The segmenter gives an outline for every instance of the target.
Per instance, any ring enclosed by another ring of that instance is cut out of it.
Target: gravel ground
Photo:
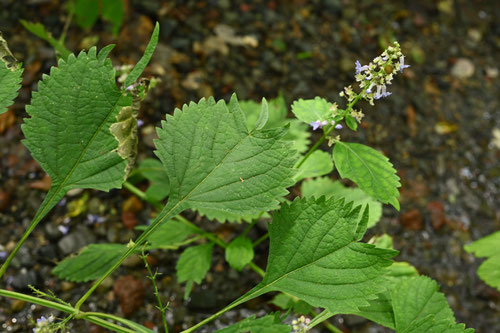
[[[411,67],[393,83],[391,96],[376,103],[375,107],[361,105],[366,115],[361,129],[355,135],[341,131],[344,140],[363,142],[383,151],[393,162],[402,180],[401,213],[385,206],[383,219],[366,237],[384,232],[394,237],[395,248],[401,251],[398,260],[410,262],[423,274],[437,279],[458,319],[481,333],[500,332],[500,294],[477,278],[476,270],[481,261],[464,252],[463,245],[500,229],[500,138],[500,85],[498,55],[500,48],[500,4],[496,1],[378,1],[374,0],[274,1],[183,1],[129,0],[127,17],[119,38],[112,37],[108,26],[100,21],[91,31],[83,31],[72,24],[68,32],[68,48],[76,51],[94,41],[100,46],[117,43],[112,55],[114,65],[135,62],[139,57],[156,20],[161,24],[160,44],[146,75],[160,77],[161,83],[150,94],[141,111],[142,128],[139,157],[152,156],[153,128],[175,107],[208,95],[226,99],[235,91],[240,99],[272,98],[282,91],[287,101],[318,96],[340,102],[339,91],[353,81],[354,61],[369,62],[393,37],[399,41]],[[43,199],[46,180],[42,171],[21,143],[20,123],[26,115],[24,108],[37,81],[55,62],[54,52],[49,46],[24,30],[17,20],[41,21],[57,37],[62,31],[66,17],[64,5],[54,0],[0,0],[0,28],[15,54],[26,68],[20,97],[8,115],[0,119],[0,245],[8,251],[21,236]],[[87,211],[71,219],[69,233],[64,236],[58,228],[67,216],[68,204],[81,198],[85,193],[75,193],[51,213],[28,240],[6,274],[2,286],[25,292],[28,284],[53,291],[67,301],[74,302],[84,293],[87,285],[62,282],[49,273],[56,262],[92,242],[126,242],[135,235],[123,223],[123,205],[128,202],[140,207],[133,217],[146,224],[154,208],[136,201],[127,190],[115,190],[108,193],[88,192]],[[160,284],[163,297],[172,303],[168,317],[173,333],[191,325],[229,303],[261,280],[253,271],[235,272],[225,264],[222,251],[216,250],[211,271],[202,285],[197,287],[188,301],[182,300],[183,288],[175,279],[176,252],[155,252],[151,258],[163,275]],[[129,317],[141,323],[160,323],[152,291],[141,263],[131,260],[100,288],[87,304],[91,309],[123,315],[113,288],[125,274],[142,283],[146,289],[144,304]],[[0,332],[29,332],[28,318],[50,313],[46,309],[1,298],[0,303]],[[266,303],[270,298],[262,297],[224,315],[212,324],[221,327],[253,313],[262,314],[276,309]],[[388,332],[357,317],[337,316],[331,321],[346,332]],[[243,230],[245,226],[210,223],[188,212],[187,217],[207,229],[228,237]],[[245,47],[213,40],[222,28],[240,37],[247,36]],[[81,321],[74,321],[70,329],[75,332],[104,332]],[[264,242],[258,249],[257,264],[264,268],[268,246]],[[89,215],[106,217],[103,223],[93,223]],[[263,231],[257,228],[250,236],[256,239]],[[212,332],[214,326],[199,331]]]

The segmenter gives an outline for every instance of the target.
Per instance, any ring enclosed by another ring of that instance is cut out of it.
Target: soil
[[[68,26],[67,47],[74,52],[96,43],[100,47],[115,42],[111,57],[115,65],[135,63],[141,55],[156,21],[161,25],[160,45],[144,76],[160,78],[160,84],[151,91],[141,110],[139,158],[152,157],[154,129],[174,108],[210,95],[227,100],[234,91],[241,100],[271,98],[282,92],[287,101],[318,96],[342,103],[337,93],[353,82],[354,62],[368,63],[393,38],[399,41],[411,67],[393,81],[390,97],[376,102],[374,107],[361,105],[366,115],[361,128],[356,133],[341,131],[343,140],[361,142],[383,151],[393,163],[402,181],[400,213],[387,205],[380,223],[368,232],[366,238],[386,232],[394,238],[394,247],[401,252],[397,260],[410,262],[420,272],[438,281],[458,320],[482,333],[500,332],[500,293],[477,278],[477,269],[482,261],[466,253],[463,245],[500,229],[500,116],[500,83],[498,57],[500,49],[500,4],[496,1],[442,0],[438,1],[318,0],[270,1],[184,1],[124,0],[127,9],[124,24],[118,37],[113,35],[109,24],[99,20],[92,29],[84,30],[73,23]],[[56,64],[56,55],[50,46],[23,28],[19,19],[40,22],[58,38],[67,20],[66,2],[56,0],[0,0],[0,29],[14,54],[24,64],[23,87],[15,104],[0,119],[0,251],[9,251],[29,224],[44,196],[49,183],[45,174],[22,144],[23,135],[20,126],[27,115],[24,109],[41,76]],[[67,216],[68,204],[82,198],[82,192],[69,196],[48,215],[24,245],[2,281],[2,286],[25,293],[29,284],[43,290],[51,290],[67,302],[75,303],[89,285],[63,282],[50,273],[55,263],[92,242],[127,242],[137,234],[126,227],[132,218],[145,225],[155,210],[144,202],[133,216],[122,214],[123,204],[133,196],[128,190],[113,190],[108,193],[88,191],[87,210],[70,219],[66,236],[58,228]],[[212,268],[204,282],[196,287],[188,300],[183,300],[184,286],[176,282],[175,267],[179,252],[157,251],[151,254],[153,266],[163,274],[159,283],[162,298],[171,301],[167,318],[172,332],[180,331],[222,308],[259,282],[261,278],[250,269],[239,273],[229,268],[220,249],[215,249]],[[88,309],[123,315],[122,300],[114,291],[118,282],[134,281],[126,285],[139,285],[134,294],[144,295],[128,318],[150,327],[160,327],[161,321],[152,287],[140,262],[131,261],[116,272],[87,302]],[[52,313],[38,306],[0,298],[0,332],[27,332],[32,330],[28,320]],[[210,332],[253,314],[262,315],[279,309],[268,304],[270,296],[256,299],[221,317],[199,332]],[[354,316],[336,316],[330,321],[345,332],[390,332],[377,325]],[[221,224],[204,220],[192,212],[184,215],[204,228],[229,238],[243,231],[245,224]],[[214,43],[213,38],[222,24],[230,28],[236,36],[250,36],[245,45]],[[105,332],[83,321],[73,321],[69,327],[72,332]],[[266,241],[257,248],[256,264],[265,268],[268,247]],[[257,227],[248,235],[256,240],[264,232]],[[89,215],[106,217],[102,223],[92,222]]]

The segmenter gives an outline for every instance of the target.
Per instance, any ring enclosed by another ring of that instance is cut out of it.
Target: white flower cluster
[[[292,323],[293,332],[296,333],[304,333],[310,330],[308,326],[310,322],[310,319],[303,316],[302,316],[297,319],[298,320],[293,320]]]
[[[398,71],[401,72],[410,66],[405,64],[404,59],[404,55],[402,54],[400,45],[398,42],[394,42],[392,46],[390,46],[379,56],[367,65],[363,65],[358,61],[356,61],[356,73],[355,77],[362,90],[360,94],[361,98],[365,99],[372,105],[374,100],[391,95],[392,93],[387,90],[387,85],[391,85],[393,77]],[[357,95],[353,92],[351,86],[345,88],[345,92],[340,92],[341,96],[345,96],[351,103]]]
[[[54,331],[51,328],[53,321],[54,323],[55,318],[52,314],[47,318],[43,316],[42,316],[36,320],[36,325],[34,329],[33,327],[33,333],[50,333]]]

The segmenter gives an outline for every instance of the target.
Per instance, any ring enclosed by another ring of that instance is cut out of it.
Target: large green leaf
[[[22,78],[21,77],[23,70],[10,51],[7,43],[0,33],[0,115],[7,111],[7,107],[11,105],[17,96]]]
[[[294,183],[291,179],[293,159],[289,155],[290,151],[289,144],[279,139],[285,134],[286,129],[257,130],[249,132],[242,112],[234,95],[228,105],[223,101],[215,102],[212,98],[208,100],[202,99],[198,104],[192,103],[183,107],[183,111],[176,109],[173,116],[167,115],[167,121],[162,123],[162,128],[158,130],[159,139],[155,141],[157,149],[156,153],[166,168],[170,182],[169,206],[186,208],[218,210],[241,215],[252,214],[277,208],[279,203],[277,199],[287,193],[286,188]]]
[[[266,273],[261,283],[236,302],[241,302],[271,291],[282,291],[299,298],[316,307],[325,308],[333,313],[350,313],[357,310],[361,307],[370,305],[369,300],[375,299],[376,295],[386,290],[383,284],[384,267],[388,266],[393,262],[389,259],[398,253],[394,250],[377,248],[373,245],[359,242],[365,232],[368,215],[368,209],[360,215],[360,207],[352,208],[352,203],[344,203],[343,199],[338,200],[322,198],[316,201],[309,199],[295,200],[291,205],[283,204],[281,210],[273,215],[273,222],[269,225],[270,241],[270,250]]]
[[[371,197],[358,188],[354,188],[346,187],[338,181],[334,181],[327,177],[323,177],[305,181],[302,183],[301,190],[303,197],[314,197],[318,198],[324,195],[328,198],[332,197],[337,199],[343,197],[348,202],[353,201],[355,205],[363,205],[363,209],[367,206],[369,206],[369,211],[368,228],[373,227],[380,219],[382,215],[382,204]]]
[[[214,333],[289,333],[291,330],[291,326],[282,324],[280,319],[277,314],[270,314],[265,316],[258,319],[253,315],[239,322],[223,329],[218,330]]]
[[[500,231],[496,232],[465,246],[465,250],[470,253],[474,253],[476,257],[486,257],[487,259],[480,266],[478,270],[478,275],[489,285],[500,290]]]
[[[229,243],[225,251],[225,256],[226,260],[230,265],[234,269],[240,271],[242,270],[244,266],[251,262],[254,256],[254,252],[252,242],[249,238],[243,236],[239,236]]]
[[[307,99],[309,100],[300,99],[296,101],[292,104],[292,111],[298,119],[305,123],[309,124],[316,121],[322,121],[327,120],[332,118],[332,112],[329,108],[333,105],[324,99],[319,97],[315,97],[314,99]]]
[[[106,47],[97,56],[95,48],[90,49],[88,53],[82,52],[77,57],[70,55],[67,61],[59,60],[59,68],[52,68],[50,76],[45,76],[38,86],[40,90],[33,94],[32,102],[26,109],[31,118],[25,119],[22,129],[26,138],[23,142],[31,152],[33,156],[52,179],[51,191],[55,197],[64,195],[71,188],[91,188],[105,191],[120,187],[124,180],[127,162],[116,153],[118,143],[111,134],[110,127],[116,121],[116,117],[121,108],[131,105],[131,98],[124,96],[116,86],[114,69],[110,60],[105,59],[111,48]]]
[[[91,244],[80,252],[77,256],[72,256],[67,258],[62,261],[54,268],[53,273],[60,278],[76,282],[86,282],[97,278],[104,274],[120,256],[124,254],[127,249],[125,245],[119,244]]]
[[[298,182],[299,181],[305,178],[310,178],[317,177],[328,174],[333,170],[333,163],[330,154],[324,151],[316,150],[309,157],[298,169],[298,172],[294,176],[294,180]]]
[[[461,324],[456,324],[453,313],[449,306],[445,297],[442,293],[438,292],[439,288],[436,282],[429,278],[424,276],[420,276],[401,280],[392,290],[391,296],[394,313],[396,333],[417,333],[430,332],[428,333],[474,332],[474,329],[465,329],[465,325]]]
[[[401,186],[400,182],[395,170],[387,157],[374,149],[364,145],[355,143],[336,142],[333,152],[333,157],[337,170],[342,178],[347,178],[353,181],[366,193],[376,199],[384,203],[389,203],[399,210],[399,203],[397,199],[400,196],[397,188]]]

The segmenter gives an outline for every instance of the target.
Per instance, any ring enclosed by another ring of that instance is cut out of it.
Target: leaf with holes
[[[394,250],[378,248],[373,245],[359,242],[365,232],[368,218],[368,208],[360,215],[360,207],[352,208],[352,203],[344,203],[343,199],[338,200],[322,198],[316,201],[309,199],[296,200],[289,205],[283,204],[281,210],[273,215],[273,222],[269,225],[270,241],[269,257],[266,272],[263,281],[236,302],[243,302],[271,291],[279,291],[288,293],[316,307],[322,307],[333,313],[350,313],[357,310],[361,307],[370,305],[369,300],[375,299],[376,295],[386,290],[383,284],[384,268],[393,263],[390,259],[398,253]]]
[[[376,199],[384,203],[389,203],[399,210],[399,203],[397,199],[400,196],[397,188],[401,186],[399,179],[393,166],[385,156],[374,149],[364,145],[356,143],[347,143],[338,141],[335,145],[333,152],[333,158],[337,169],[341,177],[350,179],[358,185],[361,190]]]

